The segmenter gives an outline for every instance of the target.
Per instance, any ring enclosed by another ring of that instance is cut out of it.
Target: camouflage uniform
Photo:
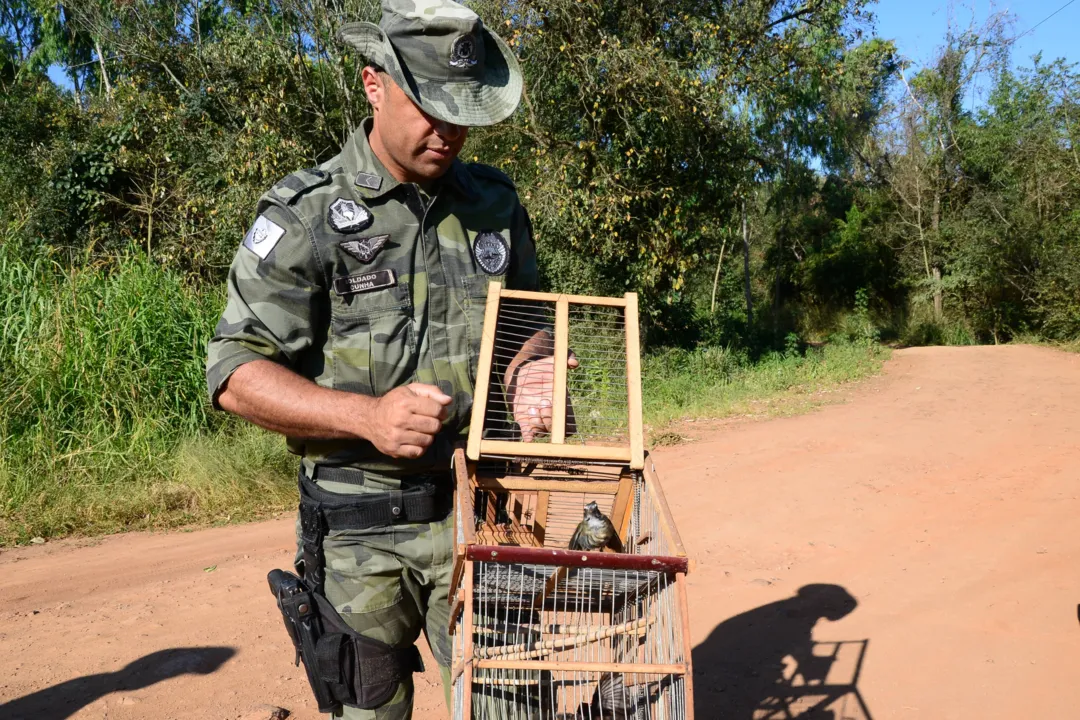
[[[229,269],[227,306],[209,346],[207,381],[213,400],[238,366],[261,358],[279,363],[325,387],[377,397],[411,381],[435,385],[452,398],[447,421],[426,454],[417,460],[389,459],[367,441],[287,439],[290,450],[302,456],[302,468],[310,478],[318,465],[363,469],[363,485],[316,480],[321,489],[336,493],[369,493],[400,489],[418,476],[435,474],[450,492],[449,462],[454,444],[467,433],[488,282],[497,279],[510,288],[536,289],[537,271],[529,221],[510,179],[491,167],[454,161],[430,198],[415,184],[398,182],[379,161],[367,142],[372,120],[367,119],[339,155],[317,168],[294,173],[275,185],[258,203],[258,217]],[[408,647],[424,632],[447,681],[451,650],[447,633],[449,606],[447,596],[453,549],[452,518],[434,522],[331,532],[323,543],[326,565],[325,593],[348,624],[361,633],[398,647]],[[400,55],[410,64],[408,69],[364,43],[382,30],[366,24],[350,24],[339,35],[389,72],[405,90],[413,79],[426,95],[408,94],[429,114],[463,125],[498,121],[514,110],[489,99],[493,111],[483,118],[459,95],[471,85],[483,88],[492,76],[492,55],[506,46],[481,26],[475,15],[452,2],[424,1],[384,4],[385,45],[399,33],[424,28],[425,17],[443,17],[437,28],[458,28],[428,42],[447,59],[453,76],[456,57],[463,77],[451,94],[432,100],[433,85],[412,70],[417,36],[401,40]],[[346,707],[344,718],[411,718],[413,683],[405,681],[387,704],[371,712]],[[480,46],[488,48],[488,69],[477,75],[475,62]],[[501,72],[521,85],[515,60]]]

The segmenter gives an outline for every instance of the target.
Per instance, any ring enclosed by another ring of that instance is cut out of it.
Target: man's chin
[[[444,159],[434,160],[424,160],[417,162],[413,169],[414,174],[426,181],[431,181],[436,180],[443,176],[448,170],[454,160],[454,156],[448,156]]]

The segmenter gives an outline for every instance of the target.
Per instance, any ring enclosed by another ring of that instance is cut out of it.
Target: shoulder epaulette
[[[294,203],[305,193],[328,182],[331,177],[330,173],[324,170],[313,168],[294,172],[275,184],[267,194],[276,201],[284,205],[290,205]]]
[[[510,177],[500,170],[491,166],[478,163],[469,163],[467,166],[470,172],[474,175],[494,180],[502,183],[516,190],[516,185]]]

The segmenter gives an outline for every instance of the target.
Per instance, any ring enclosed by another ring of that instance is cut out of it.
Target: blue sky
[[[901,54],[919,64],[930,61],[945,35],[951,11],[958,27],[967,27],[973,16],[979,25],[994,11],[1007,10],[1015,16],[1014,34],[1024,33],[1065,5],[1069,0],[1017,0],[993,3],[988,0],[881,0],[873,10],[877,17],[877,35],[896,40]],[[1075,0],[1056,15],[1019,40],[1013,51],[1013,64],[1030,67],[1030,57],[1041,51],[1046,62],[1061,57],[1071,62],[1080,62],[1080,44],[1077,37],[1080,26],[1080,0]]]

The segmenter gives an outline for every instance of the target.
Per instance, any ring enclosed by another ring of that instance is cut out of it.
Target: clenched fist
[[[451,397],[441,392],[436,386],[419,383],[413,383],[406,386],[398,387],[377,399],[370,421],[370,430],[366,435],[379,451],[392,458],[420,458],[432,443],[447,416],[447,409],[452,401]]]

